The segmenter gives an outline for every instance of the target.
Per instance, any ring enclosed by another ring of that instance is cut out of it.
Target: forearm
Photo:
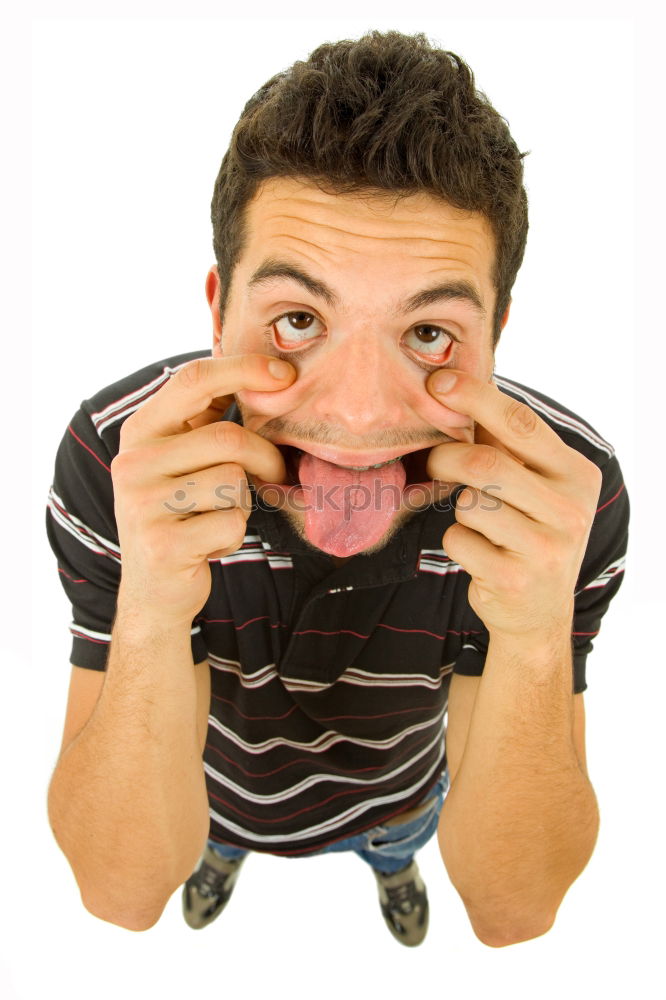
[[[598,811],[594,790],[579,764],[573,741],[573,706],[570,634],[561,632],[548,647],[537,650],[491,640],[475,704],[463,757],[442,810],[438,832],[439,845],[449,876],[464,902],[476,932],[483,939],[501,939],[502,935],[532,937],[547,930],[567,889],[584,868],[591,855],[598,831]]]
[[[86,726],[60,758],[52,779],[48,797],[49,818],[56,840],[70,862],[86,907],[98,917],[139,930],[157,919],[172,892],[189,876],[204,847],[209,824],[207,795],[196,724],[196,683],[189,631],[147,625],[119,612],[114,624],[107,671],[100,698]]]

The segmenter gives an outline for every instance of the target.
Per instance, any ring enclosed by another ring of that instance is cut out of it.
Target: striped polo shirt
[[[371,555],[357,554],[341,566],[300,538],[283,514],[254,497],[242,547],[226,557],[211,559],[212,586],[208,599],[191,624],[192,663],[209,660],[212,686],[207,739],[203,759],[209,802],[211,839],[242,848],[286,856],[305,855],[370,828],[412,807],[434,786],[445,767],[448,690],[452,673],[482,675],[489,634],[466,600],[471,577],[442,550],[442,535],[455,519],[453,507],[460,486],[450,499],[415,513],[383,549]],[[121,567],[110,466],[118,450],[122,422],[158,391],[179,368],[195,358],[210,357],[210,349],[164,358],[83,399],[59,443],[46,512],[46,527],[61,582],[71,606],[71,664],[104,671],[111,639]],[[623,577],[630,505],[614,450],[586,421],[544,394],[506,378],[494,376],[500,391],[529,405],[569,445],[597,464],[603,472],[601,496],[576,588],[572,641],[573,657],[572,692],[587,690],[585,664],[602,618]],[[243,423],[235,403],[222,419]]]

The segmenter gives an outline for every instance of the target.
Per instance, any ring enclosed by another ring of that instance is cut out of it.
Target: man
[[[355,851],[374,871],[383,918],[398,942],[418,946],[428,930],[428,900],[414,855],[436,832],[445,868],[481,941],[494,948],[543,935],[593,850],[600,820],[584,754],[585,661],[604,613],[622,580],[629,507],[614,449],[584,420],[540,392],[494,374],[494,355],[527,239],[527,207],[520,154],[501,117],[475,88],[472,73],[459,57],[433,48],[423,36],[372,33],[357,41],[328,44],[268,83],[246,104],[217,178],[212,206],[216,263],[205,280],[213,327],[213,347],[159,361],[85,399],[60,443],[46,527],[74,613],[71,682],[61,753],[49,790],[50,823],[92,914],[136,931],[155,925],[172,893],[183,883],[183,911],[190,927],[205,927],[224,910],[249,851],[300,859],[326,851]]]

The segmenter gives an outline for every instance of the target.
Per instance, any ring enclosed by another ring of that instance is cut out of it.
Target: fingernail
[[[431,384],[434,390],[435,391],[443,394],[450,391],[455,385],[457,378],[455,374],[451,372],[439,372],[433,378]]]
[[[291,374],[292,366],[285,362],[277,359],[273,359],[269,361],[268,366],[269,371],[274,378],[282,380],[289,376]]]

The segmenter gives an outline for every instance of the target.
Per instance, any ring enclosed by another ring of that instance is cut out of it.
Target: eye
[[[412,338],[413,342],[410,346],[419,353],[431,356],[439,356],[447,353],[451,345],[456,339],[443,328],[429,324],[419,324],[409,330],[406,338]]]
[[[316,329],[315,323],[323,326],[315,316],[305,311],[293,311],[276,318],[271,324],[279,335],[282,341],[286,346],[290,343],[300,344],[312,339],[312,331]]]

